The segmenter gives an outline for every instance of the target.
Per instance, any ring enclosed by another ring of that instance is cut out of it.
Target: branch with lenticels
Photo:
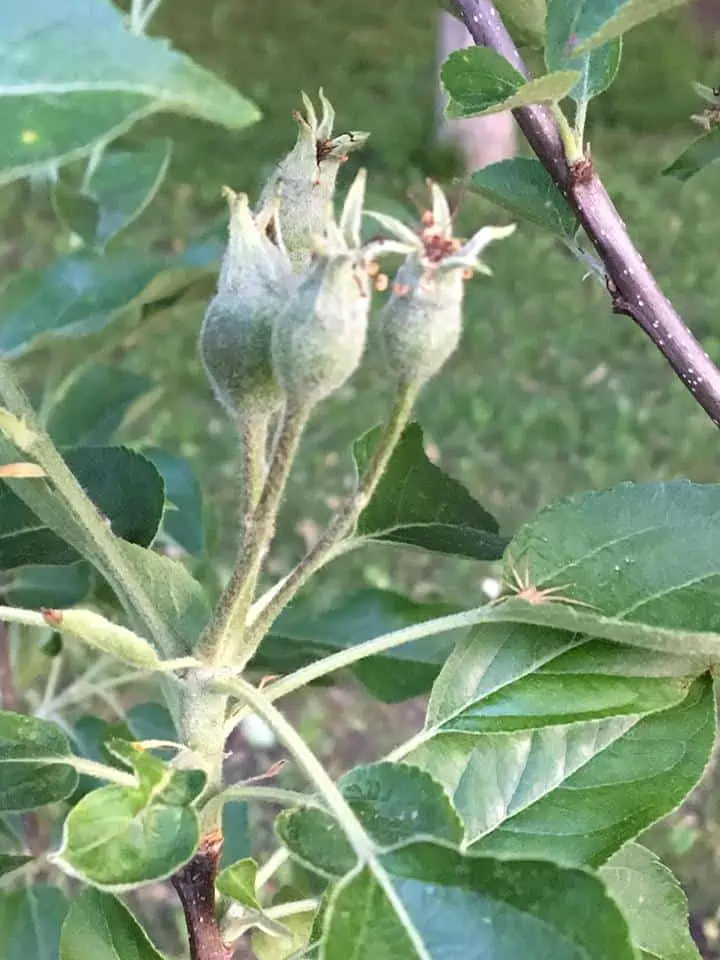
[[[587,157],[571,165],[567,162],[562,141],[552,114],[545,106],[535,105],[514,109],[514,116],[533,150],[574,210],[581,224],[604,264],[607,285],[612,301],[613,312],[631,317],[650,338],[691,393],[716,425],[720,427],[720,372],[685,324],[661,289],[628,235],[624,223],[592,165],[591,158]],[[491,47],[528,78],[530,74],[491,0],[453,0],[456,15],[466,26],[476,44]]]

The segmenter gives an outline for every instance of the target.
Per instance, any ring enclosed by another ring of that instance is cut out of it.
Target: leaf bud
[[[369,137],[368,133],[356,131],[332,138],[335,115],[334,109],[320,89],[322,112],[319,120],[313,104],[306,94],[302,94],[306,114],[296,113],[295,118],[299,127],[297,141],[292,151],[280,162],[264,188],[260,203],[261,208],[271,196],[279,196],[279,221],[290,260],[295,271],[301,271],[309,265],[313,252],[315,238],[323,236],[332,217],[332,203],[339,169],[350,153],[361,148]]]
[[[379,315],[379,323],[388,365],[400,386],[421,385],[436,374],[455,350],[459,342],[462,328],[462,306],[465,280],[476,271],[490,274],[490,270],[479,258],[479,254],[491,241],[509,236],[515,229],[513,225],[506,227],[484,227],[464,244],[453,236],[452,216],[444,194],[437,185],[431,184],[432,210],[425,213],[417,234],[397,219],[378,213],[368,213],[392,235],[410,246],[412,250],[399,269],[392,287],[391,297]]]
[[[250,212],[247,196],[225,188],[230,210],[229,240],[220,270],[217,292],[208,307],[200,334],[200,351],[207,375],[218,399],[232,416],[243,417],[252,414],[268,415],[281,404],[282,394],[272,369],[270,347],[273,321],[295,283],[278,228],[276,204],[272,201],[256,216]],[[267,234],[272,233],[275,241]]]

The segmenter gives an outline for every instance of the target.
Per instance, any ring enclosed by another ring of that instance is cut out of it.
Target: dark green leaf
[[[87,525],[67,508],[53,493],[43,481],[8,480],[7,485],[52,532],[70,544],[105,576],[116,592],[138,633],[152,638],[159,649],[170,655],[188,653],[196,643],[211,614],[205,591],[182,566],[169,558],[117,538],[112,541],[112,556],[98,546],[94,530],[89,532]],[[0,433],[0,458],[5,462],[14,462],[19,455]],[[122,576],[118,571],[118,562],[122,569]],[[143,461],[153,470],[149,461]]]
[[[558,102],[566,97],[580,79],[580,72],[572,70],[552,73],[530,82],[500,54],[487,47],[476,46],[453,52],[443,65],[441,74],[443,83],[450,97],[447,114],[454,117],[467,117],[499,112],[537,103]]]
[[[196,476],[190,464],[185,458],[173,455],[157,448],[144,448],[143,453],[155,466],[163,478],[165,485],[167,503],[162,528],[164,533],[190,554],[202,554],[205,548],[205,540],[202,493]]]
[[[378,846],[388,847],[419,837],[432,838],[459,843],[463,833],[462,825],[442,786],[425,772],[407,765],[382,762],[355,768],[341,778],[338,785],[359,821]],[[276,819],[276,829],[282,841],[300,862],[324,876],[339,877],[353,869],[357,860],[339,825],[321,808],[311,806],[285,811]]]
[[[173,742],[178,741],[178,734],[172,717],[166,706],[156,701],[148,701],[131,706],[125,713],[125,720],[132,733],[137,740],[165,740]]]
[[[48,608],[67,608],[78,604],[89,595],[92,585],[92,570],[84,561],[66,566],[40,565],[27,566],[15,569],[10,576],[8,584],[3,588],[3,595],[7,603],[14,606],[33,609]],[[0,494],[0,503],[4,500]]]
[[[5,895],[0,894],[0,957],[4,960],[58,960],[61,929],[68,909],[68,903],[61,889],[47,884],[36,884]]]
[[[374,495],[358,521],[356,536],[374,540],[406,544],[428,550],[486,560],[498,559],[502,554],[507,541],[498,534],[498,522],[480,506],[460,483],[448,476],[429,460],[424,450],[422,428],[414,422],[406,428]],[[362,473],[370,459],[380,434],[380,428],[373,428],[355,442],[353,451],[358,470]]]
[[[708,133],[698,138],[670,165],[663,170],[664,175],[672,176],[681,181],[686,181],[706,167],[714,165],[720,160],[720,127],[716,127]]]
[[[122,741],[113,741],[112,750],[134,760],[139,780],[138,787],[108,786],[89,793],[72,810],[65,822],[62,849],[56,858],[58,863],[91,884],[102,889],[120,891],[168,877],[191,858],[199,841],[198,817],[191,805],[204,787],[205,777],[198,771],[171,771],[160,761],[146,753],[135,751],[128,743],[125,751]]]
[[[93,889],[85,889],[72,903],[62,928],[59,960],[140,960],[163,960],[135,918],[121,902],[113,896]]]
[[[70,746],[66,737],[59,727],[50,722],[6,711],[0,711],[0,810],[28,810],[66,798],[73,792],[77,783],[77,776],[73,768],[61,760],[70,755]]]
[[[219,247],[209,241],[178,256],[162,257],[124,252],[111,256],[85,252],[71,254],[57,260],[46,270],[30,271],[17,275],[4,287],[0,301],[0,355],[18,357],[41,345],[46,345],[54,338],[71,338],[99,332],[126,310],[176,296],[209,272],[218,255]]]
[[[456,608],[446,604],[418,604],[394,592],[367,589],[346,598],[339,607],[321,613],[305,611],[299,606],[291,608],[278,619],[271,634],[265,638],[253,662],[253,666],[264,671],[286,674],[335,651],[348,648],[375,637],[444,615],[455,612]],[[374,697],[385,702],[399,702],[429,691],[461,631],[452,631],[412,642],[392,649],[381,655],[367,658],[353,665],[352,671]]]
[[[32,861],[34,857],[27,855],[20,855],[0,853],[0,878],[17,870],[26,864]]]
[[[355,960],[446,960],[451,957],[503,960],[526,958],[563,960],[635,960],[624,917],[597,877],[585,872],[529,859],[511,861],[466,857],[451,849],[419,842],[382,857],[378,870],[367,866],[350,874],[333,890],[325,917],[322,952],[323,960],[346,960],[350,943]]]
[[[152,381],[123,368],[112,368],[94,363],[83,371],[56,400],[49,413],[46,429],[58,446],[107,444],[111,442],[133,404],[152,388]]]
[[[224,841],[221,868],[225,868],[234,862],[249,856],[251,851],[251,842],[248,806],[245,802],[228,802],[223,805],[222,818],[222,828]]]
[[[152,542],[162,517],[164,502],[164,484],[156,468],[142,455],[121,447],[78,447],[65,452],[67,463],[100,512],[111,523],[113,532],[124,539],[146,545]],[[79,558],[77,551],[39,520],[4,482],[0,487],[0,569],[12,569],[30,564],[75,564]],[[25,484],[45,485],[44,480],[28,480]]]
[[[613,899],[618,903],[629,926],[631,939],[642,960],[700,960],[700,954],[689,933],[687,901],[682,888],[671,872],[653,853],[637,843],[628,843],[600,869],[600,875]]]
[[[706,676],[693,684],[685,700],[673,708],[646,716],[621,716],[610,719],[542,728],[515,734],[450,733],[434,736],[407,757],[434,775],[447,788],[465,824],[467,846],[486,854],[542,856],[578,865],[599,865],[643,829],[676,807],[703,775],[712,748],[715,720],[711,683]]]
[[[552,58],[556,55],[570,57],[575,53],[584,52],[588,49],[597,47],[625,33],[633,27],[687,2],[687,0],[549,0],[546,27],[546,51],[553,51]]]
[[[518,157],[492,164],[474,172],[472,176],[473,187],[481,194],[508,211],[552,232],[567,240],[572,240],[577,229],[576,216],[558,188],[539,161],[532,158]]]
[[[131,33],[123,24],[123,12],[105,0],[64,0],[61,8],[52,0],[29,0],[21,5],[5,4],[0,9],[0,86],[4,95],[0,102],[0,125],[4,132],[0,161],[0,183],[19,177],[40,166],[88,153],[96,143],[108,141],[141,117],[162,109],[195,115],[237,130],[259,119],[257,109],[231,87],[168,46],[166,42]]]
[[[71,232],[75,233],[89,246],[104,247],[107,242],[133,222],[153,199],[164,179],[170,160],[172,145],[168,139],[148,141],[135,151],[112,150],[104,152],[80,190],[75,191],[59,180],[54,189],[53,202],[57,214]]]
[[[122,763],[116,756],[107,749],[108,740],[124,737],[129,740],[133,740],[133,734],[125,723],[109,723],[101,717],[89,714],[80,716],[75,723],[72,732],[73,740],[78,754],[88,759],[127,770],[127,765]],[[77,787],[71,800],[73,804],[77,802],[90,791],[102,786],[104,782],[86,774],[81,774]]]

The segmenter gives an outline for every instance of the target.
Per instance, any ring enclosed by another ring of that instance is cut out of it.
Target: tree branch
[[[536,105],[513,110],[514,116],[533,150],[576,213],[581,224],[604,264],[614,313],[629,315],[646,333],[715,424],[720,427],[720,372],[665,296],[627,233],[624,223],[588,158],[569,168],[558,131],[550,111],[543,106]],[[490,47],[501,54],[527,77],[529,72],[491,0],[453,0],[456,14],[468,29],[476,44]]]
[[[233,948],[223,941],[215,912],[215,882],[222,853],[222,836],[218,833],[204,837],[197,851],[191,860],[172,877],[172,883],[182,904],[187,926],[191,960],[232,960]]]

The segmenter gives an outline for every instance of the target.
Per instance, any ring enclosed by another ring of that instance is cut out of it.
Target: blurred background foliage
[[[523,224],[513,238],[491,249],[488,258],[496,275],[469,284],[463,347],[421,398],[418,413],[434,456],[512,531],[544,504],[574,492],[630,480],[684,476],[703,482],[717,479],[720,466],[716,430],[631,321],[611,314],[606,295],[551,238]],[[321,85],[338,109],[338,127],[373,131],[369,146],[344,174],[345,185],[358,162],[370,168],[370,207],[415,210],[427,175],[448,184],[461,173],[457,157],[435,145],[435,0],[375,0],[339,5],[332,0],[262,3],[245,0],[166,0],[151,28],[225,78],[261,107],[262,122],[237,135],[193,120],[161,118],[145,121],[125,139],[133,144],[163,134],[175,142],[169,174],[156,199],[113,248],[177,252],[223,220],[222,183],[255,195],[277,158],[295,139],[291,116],[301,88],[313,94]],[[598,167],[633,236],[666,291],[715,361],[720,362],[718,222],[720,169],[709,169],[683,187],[659,174],[696,133],[688,118],[698,107],[690,82],[720,83],[720,2],[713,0],[654,21],[628,35],[618,82],[591,108],[589,136]],[[151,315],[144,326],[116,339],[108,358],[157,382],[154,402],[125,428],[128,440],[138,437],[192,459],[202,480],[211,532],[210,547],[229,563],[233,550],[232,516],[237,480],[233,432],[209,392],[195,349],[203,302],[192,297]],[[382,360],[372,339],[363,369],[316,417],[296,469],[269,569],[280,575],[312,539],[349,479],[349,443],[383,416],[389,395]],[[338,562],[319,579],[310,601],[321,606],[364,584],[397,589],[416,598],[481,602],[481,580],[494,571],[467,561],[376,548]],[[711,780],[686,809],[652,835],[655,844],[684,878],[709,957],[718,938],[720,878],[716,849],[718,811]],[[302,728],[339,769],[380,754],[398,738],[398,724],[418,723],[416,704],[394,713],[384,706],[368,711],[361,695],[325,690],[296,705]],[[16,183],[0,191],[0,275],[7,281],[20,268],[44,265],[74,244],[54,219],[47,182]],[[100,338],[39,351],[23,362],[25,373],[40,390],[57,365],[105,348]],[[461,233],[485,222],[502,222],[503,215],[456,183],[453,187]],[[339,714],[337,697],[343,697],[344,731],[330,730],[327,718]]]

